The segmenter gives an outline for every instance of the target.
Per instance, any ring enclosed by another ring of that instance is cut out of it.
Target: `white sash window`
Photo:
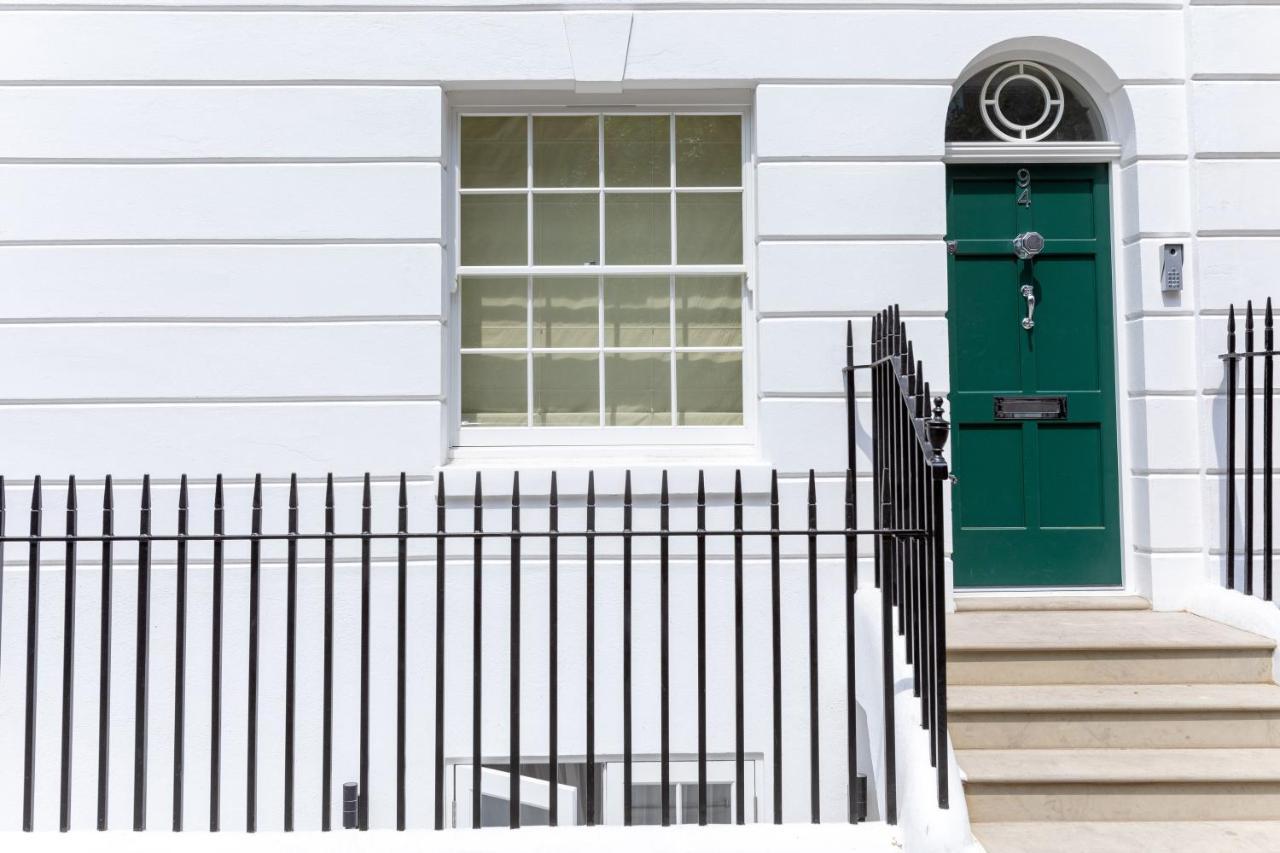
[[[456,234],[461,443],[497,444],[515,428],[568,437],[587,428],[630,428],[642,434],[740,431],[744,421],[744,147],[742,113],[537,113],[463,114],[459,122]]]

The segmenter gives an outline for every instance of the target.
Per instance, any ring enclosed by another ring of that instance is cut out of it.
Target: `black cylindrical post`
[[[23,830],[30,833],[34,830],[35,743],[36,737],[39,618],[39,539],[33,538],[29,542],[26,668],[23,811]],[[41,534],[42,512],[41,479],[39,475],[34,478],[30,515],[30,535],[38,538]]]
[[[855,654],[855,597],[858,585],[856,536],[850,532],[856,529],[856,511],[855,500],[856,486],[854,469],[846,470],[845,504],[845,616],[846,686],[846,714],[847,720],[846,751],[849,797],[849,820],[852,824],[861,818],[856,799],[858,790],[857,777],[856,663]]]
[[[660,776],[661,826],[667,826],[671,823],[670,749],[670,709],[669,704],[670,670],[669,647],[669,547],[670,512],[667,471],[662,472],[660,499],[660,609],[659,620],[660,642]]]
[[[552,471],[551,475],[548,510],[548,554],[549,558],[548,587],[548,761],[551,786],[548,821],[550,826],[557,826],[559,822],[558,795],[559,768],[558,741],[558,537],[558,486],[556,472]],[[591,582],[588,578],[588,599],[592,594]]]
[[[329,473],[326,478],[324,521],[325,525],[323,584],[323,645],[322,704],[321,831],[331,831],[332,760],[333,733],[332,728],[333,706],[333,634],[334,612],[334,562],[335,505],[333,475]]]
[[[436,830],[444,829],[444,727],[445,699],[444,695],[445,649],[446,537],[437,534],[435,538],[436,552],[435,626],[435,737],[433,759],[434,826]],[[440,472],[437,476],[436,505],[436,526],[438,534],[443,534],[446,528],[446,508],[444,474]]]
[[[358,828],[362,831],[368,831],[370,786],[370,665],[371,620],[370,616],[371,584],[372,504],[370,475],[367,471],[364,475],[361,520],[361,531],[360,660],[359,692],[360,700],[359,725],[359,751]]]
[[[135,697],[134,790],[134,829],[139,832],[146,829],[148,732],[149,656],[151,541],[151,500],[149,475],[144,475],[141,500],[138,551],[137,605],[135,668]]]
[[[631,473],[628,469],[625,473],[623,507],[623,705],[623,819],[625,827],[632,825],[632,699],[631,680],[632,658],[632,523],[633,513],[632,500]]]
[[[1250,300],[1246,306],[1245,327],[1245,452],[1244,563],[1245,595],[1253,595],[1254,587],[1253,555],[1254,535],[1254,353],[1254,325],[1252,304]]]
[[[407,633],[408,507],[407,473],[401,472],[399,484],[398,510],[397,565],[397,650],[396,699],[396,827],[399,832],[406,828],[406,659]]]
[[[595,613],[596,596],[595,587],[596,568],[594,531],[596,520],[594,473],[589,471],[588,478],[586,520],[586,623],[585,627],[586,653],[585,667],[586,729],[586,755],[587,775],[585,786],[586,824],[591,827],[596,824],[596,805],[598,794],[595,783],[596,762],[595,743]],[[558,508],[555,525],[558,531]]]
[[[257,785],[259,654],[261,599],[261,558],[262,502],[261,474],[255,474],[252,501],[249,578],[248,675],[246,723],[246,832],[255,832],[257,827]]]
[[[223,539],[225,518],[223,479],[219,473],[215,481],[213,520],[212,569],[211,660],[210,772],[210,832],[217,832],[220,828],[222,676],[222,648],[224,589],[224,543]]]
[[[818,654],[819,644],[818,620],[817,521],[817,504],[816,477],[814,469],[810,469],[808,481],[808,529],[807,538],[808,586],[808,635],[810,775],[810,791],[811,821],[816,824],[820,822],[820,759]]]
[[[297,610],[299,496],[296,474],[291,474],[287,513],[287,525],[288,533],[286,557],[286,651],[284,769],[284,816],[283,827],[285,831],[294,831],[296,709],[296,682],[297,662],[296,658]]]
[[[521,621],[520,617],[521,583],[520,560],[521,556],[519,475],[517,470],[513,476],[511,515],[510,561],[510,580],[509,584],[510,606],[509,635],[510,646],[509,677],[509,756],[511,771],[509,775],[509,826],[513,829],[520,828],[520,788],[521,766],[520,731],[520,644]],[[556,797],[557,781],[550,779],[552,798]]]
[[[75,478],[73,474],[68,478],[66,513],[66,536],[64,559],[64,600],[61,729],[60,831],[69,832],[71,819],[71,765],[72,761],[75,627],[76,581],[76,553],[77,513]],[[4,565],[0,560],[0,574]]]
[[[741,470],[736,470],[735,475],[734,498],[734,598],[735,632],[735,819],[738,825],[744,824],[746,815],[745,784],[745,718],[744,601],[743,549],[744,509]],[[700,799],[700,806],[707,799],[703,795]]]
[[[183,830],[184,801],[185,713],[185,683],[188,559],[188,543],[186,539],[189,527],[189,502],[187,476],[183,474],[180,480],[177,523],[176,564],[174,701],[173,762],[172,823],[174,832]]]
[[[97,829],[104,832],[108,826],[109,737],[110,729],[112,616],[113,590],[113,557],[114,507],[112,477],[107,474],[104,483],[102,518],[102,530],[99,644],[98,768],[97,787]],[[0,535],[3,535],[3,497],[0,497]],[[0,496],[3,496],[3,481],[0,479]]]
[[[1273,361],[1274,337],[1272,302],[1268,296],[1264,317],[1264,346],[1263,415],[1263,551],[1262,557],[1264,598],[1269,601],[1273,599],[1273,579],[1272,575],[1273,555],[1273,423],[1274,367]]]
[[[777,469],[771,472],[770,503],[770,561],[771,585],[772,693],[773,741],[773,822],[781,825],[783,818],[782,780],[783,760],[781,668],[782,664],[781,629],[780,515],[778,480]]]
[[[1235,462],[1236,458],[1236,423],[1238,360],[1236,356],[1236,327],[1234,305],[1229,308],[1227,324],[1227,356],[1226,360],[1227,376],[1227,457],[1226,506],[1226,584],[1229,589],[1235,589],[1235,524],[1236,508],[1235,504],[1236,484]]]
[[[472,718],[472,828],[480,829],[482,761],[482,618],[483,591],[482,580],[483,538],[479,535],[483,530],[483,505],[481,473],[476,471],[473,516],[473,556],[473,579]]]
[[[707,826],[707,746],[706,641],[706,500],[704,474],[700,469],[698,479],[696,518],[697,627],[696,639],[697,675],[697,777],[698,799],[698,825]]]

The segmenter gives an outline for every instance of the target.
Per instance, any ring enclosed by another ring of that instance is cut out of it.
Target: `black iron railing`
[[[851,328],[847,340],[846,396],[851,431],[855,422],[855,371],[860,367],[870,370],[872,391],[872,456],[875,529],[887,534],[874,538],[876,583],[881,590],[882,626],[883,710],[887,732],[895,732],[893,607],[897,607],[897,634],[905,638],[906,661],[912,666],[914,694],[921,700],[922,724],[930,733],[930,760],[936,769],[938,806],[949,807],[945,614],[946,604],[943,489],[950,475],[943,453],[950,427],[942,416],[942,397],[932,397],[922,362],[916,359],[897,305],[880,312],[873,320],[870,363],[856,367],[853,362]],[[886,740],[885,777],[887,821],[896,820],[896,749],[892,735]],[[913,536],[889,533],[896,529],[913,531]]]
[[[627,472],[620,502],[622,527],[600,527],[594,473],[586,478],[583,528],[563,530],[559,513],[566,508],[554,473],[544,502],[532,508],[521,494],[519,472],[510,475],[509,527],[485,529],[493,514],[476,473],[469,530],[448,530],[444,474],[435,477],[434,530],[410,530],[408,478],[401,473],[395,531],[375,531],[371,477],[364,474],[360,530],[338,530],[333,475],[326,480],[322,533],[301,530],[298,477],[290,478],[285,532],[265,530],[262,475],[254,477],[248,532],[227,532],[228,507],[221,474],[213,482],[211,532],[192,532],[188,477],[180,478],[174,532],[153,531],[152,481],[142,477],[137,532],[118,532],[112,477],[102,480],[101,533],[81,533],[76,478],[67,480],[64,533],[45,534],[42,479],[32,481],[28,533],[5,534],[4,483],[0,477],[0,566],[5,542],[27,546],[27,587],[23,748],[23,830],[35,829],[37,786],[41,547],[61,545],[63,585],[59,827],[71,829],[78,566],[90,561],[100,568],[96,810],[97,829],[108,825],[112,677],[113,577],[119,560],[136,554],[137,589],[132,692],[132,827],[147,829],[152,636],[153,564],[160,548],[175,568],[171,829],[184,829],[184,797],[189,625],[193,606],[209,607],[209,830],[221,829],[225,682],[243,677],[246,727],[244,765],[245,827],[258,828],[261,624],[284,616],[283,827],[295,830],[300,546],[323,546],[322,701],[319,829],[332,828],[335,661],[335,549],[359,543],[358,764],[354,824],[368,829],[370,797],[393,795],[370,784],[371,623],[394,617],[396,626],[395,825],[404,830],[412,804],[406,793],[407,729],[429,725],[407,719],[407,680],[434,684],[431,820],[436,829],[445,828],[445,719],[452,702],[445,684],[450,613],[445,605],[446,573],[466,569],[452,544],[471,547],[471,767],[492,765],[482,754],[484,625],[501,618],[509,625],[509,825],[521,824],[521,661],[545,653],[550,676],[538,700],[546,703],[549,779],[558,779],[560,572],[568,562],[585,572],[584,637],[585,820],[598,820],[596,626],[601,618],[621,621],[623,820],[633,819],[633,573],[657,571],[659,585],[661,823],[671,816],[671,543],[695,543],[696,605],[698,822],[708,823],[707,542],[732,543],[733,598],[735,819],[745,821],[745,633],[771,635],[773,821],[783,821],[783,703],[806,703],[808,710],[810,820],[820,822],[818,614],[819,539],[838,536],[844,543],[848,820],[858,821],[864,814],[865,781],[857,768],[854,596],[857,590],[858,536],[873,537],[877,583],[882,590],[887,821],[896,822],[893,606],[932,738],[940,806],[947,805],[942,486],[948,471],[941,454],[947,428],[938,406],[929,417],[927,387],[895,308],[875,318],[870,364],[853,366],[851,325],[846,380],[850,464],[844,478],[844,525],[819,527],[816,472],[808,473],[804,527],[783,527],[777,471],[772,475],[767,515],[746,512],[741,471],[732,482],[732,526],[708,527],[706,479],[699,473],[696,495],[675,496],[677,506],[693,505],[692,524],[672,525],[673,496],[662,473],[657,527],[636,525],[631,473]],[[807,621],[787,628],[808,633],[808,695],[784,695],[782,578],[795,562],[783,556],[783,540],[801,541],[807,591]],[[855,372],[871,371],[874,505],[872,528],[857,527]],[[548,638],[544,651],[521,646],[523,546],[532,541],[546,552]],[[406,627],[412,615],[408,585],[411,572],[434,570],[434,654],[427,672],[410,672]],[[744,548],[757,542],[770,567],[769,625],[752,624],[744,600]],[[228,624],[225,576],[228,545],[248,549],[248,624]],[[597,599],[597,547],[604,542],[620,549],[621,613],[600,611]],[[396,573],[395,613],[373,612],[374,548],[394,544]],[[264,544],[285,548],[283,615],[263,599]],[[485,604],[483,578],[509,557],[509,611],[501,615]],[[229,672],[223,648],[230,630],[247,632],[248,655],[241,673]],[[210,599],[193,600],[189,585],[194,572],[209,573]],[[657,542],[657,560],[633,558],[637,541]],[[481,785],[471,785],[472,825],[481,825]],[[548,823],[558,823],[558,797],[550,797]],[[583,549],[561,554],[566,541],[580,542]],[[529,529],[530,514],[546,525]],[[485,552],[496,541],[506,552]]]
[[[1229,307],[1227,326],[1227,351],[1221,355],[1227,373],[1227,454],[1225,548],[1225,586],[1251,596],[1255,595],[1255,487],[1256,475],[1261,474],[1262,502],[1261,595],[1267,601],[1273,600],[1274,421],[1273,414],[1275,392],[1274,371],[1275,346],[1272,304],[1268,297],[1263,317],[1263,349],[1256,349],[1253,301],[1247,302],[1244,319],[1244,347],[1238,352],[1235,305]],[[1256,442],[1255,403],[1260,391],[1262,406],[1262,457],[1260,470],[1255,456]],[[1237,466],[1237,425],[1240,397],[1243,397],[1244,443],[1242,468]],[[1242,527],[1241,580],[1237,580],[1237,523]],[[1243,514],[1237,518],[1237,479],[1243,475]],[[1260,390],[1255,381],[1255,363],[1262,360],[1263,376]],[[1243,367],[1244,394],[1239,389],[1241,363]]]

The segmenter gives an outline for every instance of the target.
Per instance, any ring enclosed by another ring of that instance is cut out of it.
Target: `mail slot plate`
[[[994,400],[994,418],[1000,420],[1058,420],[1067,418],[1067,398],[1063,396],[1011,397],[996,396]]]

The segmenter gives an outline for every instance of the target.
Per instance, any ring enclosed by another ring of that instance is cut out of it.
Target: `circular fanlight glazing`
[[[999,66],[990,73],[983,84],[980,97],[982,119],[988,129],[999,139],[1010,142],[1033,142],[1042,140],[1052,134],[1062,120],[1064,111],[1064,90],[1056,75],[1047,67],[1031,61],[1014,61]]]

